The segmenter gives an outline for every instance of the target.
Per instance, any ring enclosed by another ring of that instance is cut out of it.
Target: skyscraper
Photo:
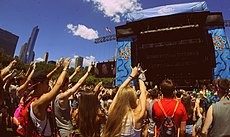
[[[35,44],[39,30],[38,26],[37,26],[33,28],[31,35],[28,42],[28,48],[26,54],[27,57],[26,64],[29,64],[32,60],[33,62],[34,54],[33,52]]]
[[[47,63],[49,54],[48,52],[45,52],[44,58],[44,62]]]
[[[75,68],[79,66],[82,67],[83,63],[83,57],[78,56],[78,57],[75,58]]]
[[[28,45],[26,42],[21,48],[19,56],[19,59],[25,63],[26,63],[26,55],[28,47]]]
[[[5,54],[6,53],[8,55],[12,56],[13,58],[15,51],[15,50],[19,37],[7,31],[0,28],[0,48],[2,48]]]

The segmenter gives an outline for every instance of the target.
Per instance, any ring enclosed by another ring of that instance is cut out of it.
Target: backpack
[[[34,124],[33,124],[32,120],[30,116],[30,106],[33,101],[37,100],[36,96],[35,98],[32,98],[26,101],[19,111],[18,121],[19,123],[17,130],[17,133],[24,137],[43,137],[44,132],[45,128],[44,129],[42,132],[42,135],[39,135]]]
[[[158,103],[160,108],[162,111],[165,117],[165,118],[161,124],[159,137],[177,137],[177,128],[173,118],[176,110],[178,106],[179,102],[178,100],[174,109],[173,115],[172,116],[168,116],[165,111],[163,107],[162,106],[161,102],[159,101]]]

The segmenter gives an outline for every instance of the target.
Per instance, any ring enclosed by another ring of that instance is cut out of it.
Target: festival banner
[[[223,27],[218,27],[220,28],[212,28],[208,31],[212,36],[214,48],[215,50],[216,66],[214,70],[214,78],[228,78],[226,79],[230,80],[230,63],[229,44],[225,31]]]
[[[122,84],[129,76],[131,73],[131,67],[130,69],[131,63],[131,44],[132,40],[130,36],[129,38],[122,38],[118,39],[117,46],[117,53],[116,70],[116,84],[114,85],[118,86]]]

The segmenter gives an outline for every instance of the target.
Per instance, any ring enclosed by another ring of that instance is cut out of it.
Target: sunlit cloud
[[[140,0],[85,0],[83,1],[89,2],[93,2],[93,3],[98,10],[103,12],[106,17],[110,17],[112,21],[116,22],[120,22],[121,21],[121,17],[125,17],[126,14],[130,12],[135,12],[133,11],[142,10],[141,3],[137,2]]]
[[[79,36],[85,39],[89,40],[93,40],[97,38],[98,38],[98,31],[93,30],[92,28],[88,28],[84,25],[79,24],[75,26],[72,24],[67,24],[67,29],[70,31],[68,32],[73,34],[73,36]]]
[[[45,60],[44,59],[39,57],[39,58],[36,59],[37,62],[41,62]]]

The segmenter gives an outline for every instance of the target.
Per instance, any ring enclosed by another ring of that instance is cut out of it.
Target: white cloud
[[[79,24],[76,26],[75,26],[72,24],[67,24],[67,28],[69,29],[69,33],[71,33],[75,36],[79,36],[83,38],[88,40],[92,40],[98,38],[98,32],[94,30],[91,28],[87,28],[86,26]]]
[[[44,59],[39,57],[39,58],[36,59],[36,61],[40,62],[44,61]]]
[[[103,12],[104,13],[106,17],[111,17],[111,20],[115,22],[120,22],[120,18],[122,17],[129,12],[133,12],[137,10],[141,10],[142,8],[140,3],[137,2],[140,0],[85,0],[83,1],[89,2],[93,2],[98,10]]]
[[[112,21],[116,22],[117,23],[121,22],[120,21],[120,16],[119,15],[115,15],[112,19]]]
[[[86,56],[83,60],[83,67],[88,66],[92,63],[90,62],[95,62],[95,57],[93,56]]]

